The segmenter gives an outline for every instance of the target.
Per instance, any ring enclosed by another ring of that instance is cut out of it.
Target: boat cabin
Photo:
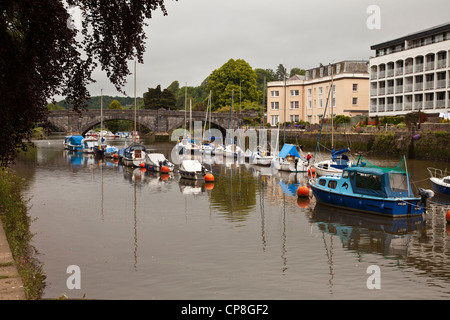
[[[363,167],[349,167],[344,169],[341,176],[326,176],[320,177],[317,183],[320,186],[331,189],[347,194],[351,194],[366,195],[381,198],[401,198],[414,196],[406,172],[393,170],[388,170],[379,168]]]

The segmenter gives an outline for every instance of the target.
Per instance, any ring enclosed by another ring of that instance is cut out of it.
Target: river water
[[[236,163],[210,164],[215,178],[214,184],[183,182],[176,173],[167,178],[138,169],[132,170],[112,161],[97,160],[88,155],[73,154],[64,149],[61,138],[36,141],[37,151],[32,157],[18,161],[14,169],[26,178],[26,196],[29,200],[34,245],[48,279],[43,298],[56,298],[66,294],[69,298],[108,299],[279,299],[450,299],[450,229],[445,220],[445,214],[450,207],[445,199],[433,198],[429,209],[423,218],[395,220],[328,208],[316,204],[314,198],[300,201],[295,194],[297,187],[308,180],[305,174],[272,173],[269,168]],[[426,167],[446,168],[447,163],[426,161],[408,160],[408,167],[415,185],[430,189]],[[170,156],[173,143],[145,143],[150,150]],[[375,164],[396,164],[401,159],[371,159]],[[76,275],[80,288],[72,288],[72,275]],[[73,273],[69,266],[77,266],[79,272]]]

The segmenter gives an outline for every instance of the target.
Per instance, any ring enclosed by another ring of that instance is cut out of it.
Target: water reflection
[[[64,151],[61,145],[42,143],[33,158],[19,162],[16,168],[26,176],[33,199],[31,213],[34,218],[39,218],[34,224],[37,248],[43,253],[44,264],[51,282],[45,297],[55,297],[66,291],[64,271],[67,265],[75,263],[82,265],[85,288],[89,298],[151,298],[184,299],[220,298],[229,299],[264,298],[268,299],[327,298],[333,293],[345,298],[372,298],[374,294],[365,288],[366,273],[357,268],[356,264],[370,263],[380,265],[388,278],[399,282],[402,288],[382,291],[385,299],[398,297],[398,293],[420,291],[423,297],[449,297],[450,270],[449,265],[450,245],[445,214],[449,207],[436,201],[430,203],[430,210],[422,217],[398,220],[337,210],[317,205],[314,198],[297,198],[296,191],[300,185],[306,185],[308,177],[302,173],[273,172],[270,167],[262,167],[224,158],[222,163],[213,157],[203,161],[214,174],[214,183],[184,180],[176,173],[166,174],[122,166],[119,161],[99,159],[92,156]],[[427,177],[417,168],[430,165],[411,161],[407,164],[418,175],[412,177],[417,186],[427,188]],[[156,144],[149,147],[170,157],[171,144]],[[339,284],[360,281],[364,288],[356,290]],[[64,199],[69,194],[76,199]]]

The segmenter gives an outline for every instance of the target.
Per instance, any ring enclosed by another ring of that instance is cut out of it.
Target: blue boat
[[[450,174],[446,171],[443,172],[441,169],[428,167],[427,169],[430,175],[430,180],[432,187],[433,190],[437,193],[441,195],[443,195],[450,196]]]
[[[72,151],[78,152],[82,152],[83,150],[83,142],[84,137],[80,135],[73,135],[71,136],[70,136],[68,144],[68,149]]]
[[[340,176],[330,175],[310,180],[310,184],[314,195],[318,203],[334,207],[388,216],[395,218],[422,215],[426,204],[426,199],[429,195],[425,192],[421,193],[421,197],[415,197],[412,191],[406,165],[405,158],[394,168],[375,166],[359,155],[356,162],[357,166],[346,167]],[[365,166],[359,166],[358,163],[364,162]]]

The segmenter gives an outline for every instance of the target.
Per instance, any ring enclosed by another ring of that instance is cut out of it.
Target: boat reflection
[[[398,255],[406,256],[407,252],[407,243],[416,230],[422,228],[423,224],[423,220],[422,216],[394,219],[387,217],[379,216],[347,211],[336,209],[330,210],[330,208],[317,203],[312,211],[310,219],[311,223],[316,223],[318,229],[322,232],[338,237],[342,243],[343,247],[360,252],[382,254],[383,256]]]

